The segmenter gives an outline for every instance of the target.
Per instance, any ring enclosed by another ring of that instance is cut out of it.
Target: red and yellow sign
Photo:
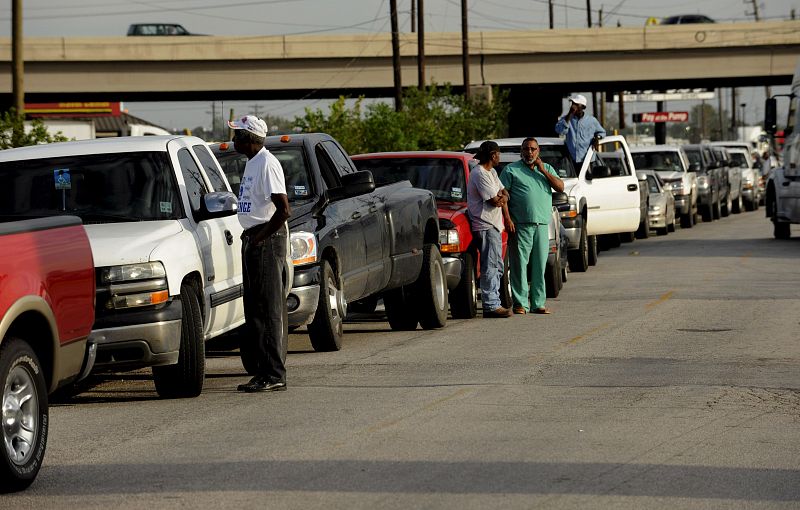
[[[108,116],[119,116],[121,113],[121,102],[61,102],[57,103],[25,103],[25,112],[28,116],[35,117],[67,117]]]

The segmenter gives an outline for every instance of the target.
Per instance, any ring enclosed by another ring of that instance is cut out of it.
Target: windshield
[[[701,153],[699,150],[686,150],[685,152],[690,165],[697,164],[702,170],[703,168]]]
[[[647,181],[650,194],[651,193],[658,193],[660,192],[658,184],[656,179],[655,176],[647,174]]]
[[[577,174],[571,158],[568,153],[565,145],[540,145],[540,156],[542,161],[552,166],[558,174],[560,178],[576,178]],[[507,165],[520,160],[520,148],[516,147],[516,152],[512,154],[510,151],[501,151],[501,161],[495,169],[499,176]]]
[[[668,171],[681,172],[683,169],[680,163],[679,154],[671,151],[665,151],[663,152],[647,152],[633,153],[632,156],[634,162],[634,166],[638,169],[649,169],[659,171]]]
[[[4,162],[0,163],[0,214],[4,220],[42,217],[67,214],[80,216],[85,224],[174,219],[183,217],[181,201],[166,152],[135,152],[86,155]]]
[[[397,157],[391,158],[358,159],[353,161],[359,170],[368,170],[372,172],[376,186],[381,186],[405,180],[409,180],[414,187],[430,190],[436,198],[457,202],[466,201],[466,183],[463,159],[431,157],[427,158]]]
[[[313,195],[303,152],[301,147],[280,147],[269,150],[280,162],[284,172],[285,184],[289,202],[296,202],[311,199]],[[215,151],[214,152],[234,194],[238,196],[241,181],[247,161],[247,156],[232,151],[228,152]]]

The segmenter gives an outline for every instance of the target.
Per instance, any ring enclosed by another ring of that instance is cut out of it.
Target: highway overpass
[[[350,96],[386,97],[392,95],[391,42],[389,33],[358,35],[293,36],[253,36],[26,38],[24,42],[26,100],[33,102],[105,100],[142,101],[236,99],[266,100]],[[526,109],[547,102],[575,90],[589,91],[789,84],[800,53],[800,21],[767,22],[520,31],[478,32],[470,33],[471,83],[510,87],[513,107]],[[427,33],[426,38],[426,77],[428,81],[462,86],[461,33]],[[417,86],[416,34],[401,34],[402,76],[403,86]],[[0,101],[11,102],[11,42],[0,38]]]

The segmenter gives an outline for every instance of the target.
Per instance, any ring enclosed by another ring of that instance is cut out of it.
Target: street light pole
[[[12,86],[13,106],[16,110],[17,114],[24,115],[24,67],[23,44],[23,29],[22,0],[12,0]]]

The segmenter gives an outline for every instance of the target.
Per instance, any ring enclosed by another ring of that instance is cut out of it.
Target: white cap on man
[[[263,138],[267,136],[268,129],[265,121],[253,115],[247,115],[233,121],[228,121],[228,126],[231,128],[244,130]]]
[[[578,94],[577,94],[570,97],[569,100],[573,103],[581,105],[585,107],[587,106],[587,99],[584,95]]]

